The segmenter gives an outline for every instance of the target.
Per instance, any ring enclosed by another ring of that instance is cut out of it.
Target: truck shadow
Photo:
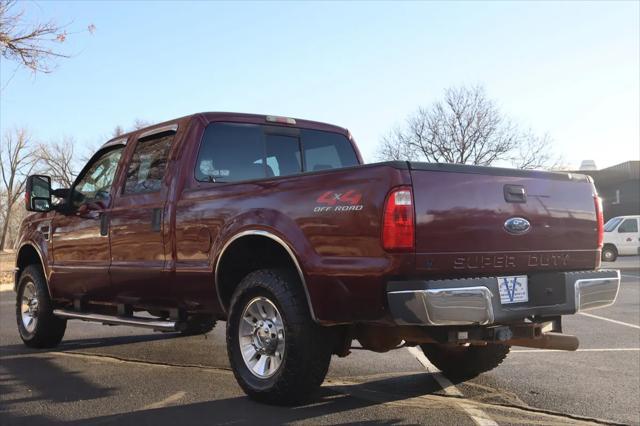
[[[140,335],[118,336],[92,338],[63,340],[58,347],[47,349],[35,349],[29,348],[22,344],[4,345],[0,347],[0,359],[8,356],[28,354],[34,354],[52,352],[58,352],[73,351],[83,349],[98,348],[156,341],[182,338],[183,336],[178,333],[165,333],[161,334],[148,334]]]
[[[19,424],[50,424],[50,419],[43,415],[37,415],[17,416],[14,411],[25,404],[39,404],[43,403],[53,405],[73,401],[96,400],[110,396],[115,392],[114,388],[97,385],[82,377],[80,372],[71,370],[60,365],[59,358],[45,355],[35,359],[31,357],[0,357],[0,424],[4,425]]]
[[[454,402],[449,402],[444,398],[438,399],[428,396],[441,389],[427,373],[401,376],[363,383],[339,385],[335,386],[330,383],[323,387],[318,397],[307,404],[290,407],[272,406],[255,402],[246,397],[236,397],[224,399],[97,417],[67,424],[75,425],[144,424],[162,425],[189,424],[202,424],[206,420],[206,424],[282,424],[303,421],[311,423],[340,424],[360,424],[369,425],[406,423],[408,415],[407,410],[451,410]],[[353,415],[352,420],[345,421],[344,413],[365,409]],[[398,411],[398,416],[388,417],[389,409]],[[380,420],[380,413],[376,408],[385,409],[384,420]],[[421,397],[429,398],[412,400]]]

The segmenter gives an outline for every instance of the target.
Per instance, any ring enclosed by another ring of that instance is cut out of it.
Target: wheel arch
[[[45,279],[50,298],[51,296],[51,290],[49,287],[46,266],[44,259],[40,250],[37,246],[31,243],[24,243],[19,247],[15,265],[16,267],[16,272],[14,282],[14,291],[17,291],[18,282],[21,274],[27,266],[34,264],[41,266]]]
[[[290,267],[296,271],[298,275],[305,294],[310,314],[313,321],[318,322],[313,307],[302,268],[294,251],[288,243],[278,236],[266,230],[253,229],[241,231],[229,238],[222,248],[215,263],[214,276],[215,288],[219,303],[224,312],[228,315],[228,309],[232,294],[234,290],[244,276],[253,271],[269,265]],[[252,261],[258,261],[253,264],[249,263],[243,268],[233,268],[231,263],[245,252],[245,248],[251,245],[252,247],[259,243],[259,248],[267,249],[269,258],[265,260],[255,251],[249,252]]]

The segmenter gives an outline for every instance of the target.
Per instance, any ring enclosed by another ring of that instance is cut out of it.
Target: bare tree
[[[59,45],[65,42],[69,34],[64,25],[59,25],[53,21],[30,23],[25,19],[24,10],[16,10],[17,0],[0,0],[0,54],[6,59],[18,62],[18,64],[27,68],[34,72],[50,73],[54,68],[56,60],[70,56],[59,50]],[[91,34],[95,31],[95,27],[92,23],[85,29]]]
[[[418,160],[420,157],[417,151],[406,137],[404,131],[401,127],[397,126],[391,130],[387,136],[383,137],[378,147],[378,157],[382,160],[388,161],[405,160],[409,161]]]
[[[75,164],[74,148],[75,142],[72,138],[66,137],[61,141],[48,144],[40,144],[37,151],[36,157],[39,164],[39,168],[42,168],[44,173],[50,176],[53,182],[64,188],[71,188],[77,174]]]
[[[132,130],[137,130],[150,126],[152,123],[148,121],[143,119],[137,118],[134,122],[132,128]]]
[[[134,120],[134,121],[130,129],[126,130],[122,125],[116,125],[112,131],[112,137],[117,137],[122,135],[128,132],[138,130],[149,126],[153,123],[143,119],[138,118]]]
[[[562,166],[562,162],[561,158],[554,155],[552,151],[552,139],[546,134],[539,136],[536,135],[530,130],[520,136],[514,155],[511,159],[513,166],[520,169],[556,169]]]
[[[487,97],[482,87],[447,89],[443,100],[435,102],[430,108],[420,108],[413,114],[408,117],[404,126],[393,129],[381,142],[378,149],[378,158],[388,160],[420,160],[438,163],[453,163],[489,166],[500,161],[509,161],[515,166],[526,168],[539,168],[547,165],[553,156],[550,150],[550,139],[546,136],[537,138],[531,131],[523,133],[505,116],[499,110],[496,104]]]
[[[11,223],[12,215],[16,203],[24,191],[27,176],[31,173],[35,165],[34,154],[31,148],[32,142],[28,131],[24,128],[18,128],[14,130],[6,132],[3,139],[3,145],[0,149],[0,173],[2,180],[2,184],[3,202],[0,208],[2,212],[2,226],[0,230],[0,250],[4,250],[9,224]]]
[[[123,135],[125,132],[124,128],[122,126],[118,125],[113,129],[112,133],[112,137],[117,137]]]

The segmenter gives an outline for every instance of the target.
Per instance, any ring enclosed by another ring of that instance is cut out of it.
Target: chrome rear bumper
[[[565,272],[541,275],[531,280],[530,286],[545,286],[547,281],[555,283],[544,289],[533,289],[531,298],[527,303],[504,305],[500,303],[497,277],[428,281],[392,282],[388,284],[387,295],[390,312],[395,322],[400,325],[424,325],[433,326],[456,325],[484,325],[507,322],[520,321],[528,317],[548,317],[575,313],[580,311],[608,306],[615,302],[620,284],[620,271],[609,270],[605,271],[591,271]],[[545,295],[556,291],[555,295],[550,298]]]

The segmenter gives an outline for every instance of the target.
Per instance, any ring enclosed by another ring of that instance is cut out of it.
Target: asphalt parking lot
[[[151,333],[128,327],[107,327],[95,324],[70,321],[62,346],[50,351],[30,350],[22,345],[15,326],[12,290],[0,292],[0,425],[69,423],[74,424],[243,424],[247,423],[366,424],[568,424],[611,423],[640,424],[640,271],[636,268],[623,270],[623,282],[617,303],[610,307],[564,319],[564,332],[577,335],[582,343],[580,349],[574,353],[515,348],[501,367],[469,382],[452,384],[414,350],[405,348],[381,354],[356,350],[347,358],[334,358],[320,395],[315,401],[300,407],[272,407],[254,403],[244,396],[229,370],[224,343],[224,322],[205,336],[181,337],[174,334]]]

